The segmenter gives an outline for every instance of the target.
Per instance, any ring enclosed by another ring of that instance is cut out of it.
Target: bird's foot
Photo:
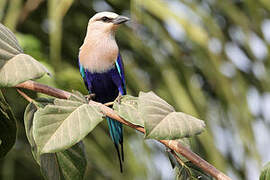
[[[85,97],[88,102],[91,100],[93,100],[95,98],[95,94],[91,93],[93,94],[86,95]]]
[[[123,95],[119,94],[115,100],[115,103],[116,101],[119,105],[121,102],[122,97],[123,99]]]

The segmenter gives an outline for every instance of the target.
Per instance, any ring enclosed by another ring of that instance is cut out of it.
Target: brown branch
[[[31,102],[29,103],[33,102],[33,99],[31,98],[26,94],[20,90],[18,89],[16,89],[19,94],[23,97],[29,102]]]
[[[24,82],[15,86],[15,87],[20,88],[22,88],[38,92],[42,93],[55,97],[62,99],[68,99],[71,95],[72,94],[66,91],[55,88],[42,84],[29,80],[29,81]]]
[[[218,180],[231,180],[231,179],[206,161],[181,144],[180,142],[173,140],[158,140],[167,147],[176,152],[180,154],[189,160],[194,164]],[[34,91],[43,93],[52,96],[59,98],[66,99],[68,99],[71,95],[72,94],[66,91],[50,87],[36,82],[31,81],[27,81],[25,82],[20,84],[15,87],[19,88],[23,88]],[[90,103],[94,103],[99,105],[101,109],[101,110],[104,114],[105,115],[122,123],[134,129],[143,133],[145,133],[145,131],[143,127],[136,125],[133,124],[127,121],[126,121],[119,116],[117,114],[114,110],[100,103],[93,101],[88,102]]]

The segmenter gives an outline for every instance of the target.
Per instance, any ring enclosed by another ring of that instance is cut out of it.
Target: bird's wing
[[[126,85],[124,71],[124,66],[122,60],[121,54],[119,52],[116,63],[116,67],[120,76],[121,80],[121,87],[119,87],[119,92],[123,95],[127,94],[126,93]]]
[[[91,76],[88,76],[87,73],[88,73],[79,62],[80,73],[83,78],[85,85],[87,88],[89,93],[91,93],[92,86],[91,81]]]

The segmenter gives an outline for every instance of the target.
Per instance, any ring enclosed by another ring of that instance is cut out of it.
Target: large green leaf
[[[37,101],[29,103],[25,110],[24,117],[24,122],[26,135],[31,147],[31,149],[34,159],[38,162],[36,163],[40,164],[40,158],[37,151],[37,146],[34,140],[33,133],[33,121],[35,112],[39,109],[37,108],[39,108],[43,107],[48,104],[52,104],[54,102],[50,99],[40,99]]]
[[[164,118],[157,124],[151,124],[151,121],[147,122],[146,125],[152,129],[148,131],[147,138],[160,139],[178,139],[184,137],[189,137],[193,135],[196,135],[203,131],[205,127],[205,123],[203,121],[186,114],[181,112],[172,112]]]
[[[6,27],[2,24],[0,22],[0,69],[6,62],[6,61],[10,59],[16,55],[21,53],[23,52],[20,46],[19,45],[17,40],[14,34]]]
[[[268,162],[263,168],[260,176],[260,180],[269,180],[270,178],[270,162]]]
[[[189,137],[197,134],[203,131],[205,124],[203,121],[191,116],[184,113],[179,112],[175,112],[173,107],[152,92],[146,93],[141,92],[139,95],[139,103],[138,107],[139,109],[139,113],[141,117],[144,121],[144,126],[146,131],[145,138],[162,139],[179,139],[185,137]]]
[[[115,101],[113,107],[113,108],[118,114],[120,116],[124,119],[132,123],[132,124],[139,125],[143,127],[144,126],[144,122],[143,121],[140,117],[138,113],[138,99],[139,98],[127,95],[123,97],[122,97],[120,101],[121,102]]]
[[[44,74],[49,73],[47,69],[41,64],[33,58],[31,56],[24,54],[18,54],[9,60],[4,64],[0,70],[0,87],[11,87],[30,79],[34,79],[42,77]]]
[[[63,100],[56,99],[53,105],[50,104],[45,106],[44,108],[40,108],[35,114],[33,122],[33,136],[38,148],[39,153],[49,153],[58,152],[66,149],[72,146],[77,143],[96,127],[97,124],[103,120],[103,115],[100,111],[98,106],[93,104],[84,104],[77,101]]]
[[[68,105],[68,102],[73,105],[77,103],[75,101],[71,101],[64,102],[66,100],[59,100],[57,99],[53,101],[50,99],[40,99],[36,101],[29,104],[26,108],[24,118],[26,133],[28,140],[31,146],[32,153],[35,159],[40,166],[41,171],[45,179],[52,180],[63,179],[83,179],[86,168],[87,161],[86,160],[86,155],[84,150],[84,146],[82,142],[80,142],[68,149],[60,152],[54,153],[48,153],[39,155],[37,151],[37,146],[35,141],[33,137],[33,125],[34,115],[37,110],[46,106],[46,105],[55,103],[56,104]]]
[[[49,71],[41,64],[29,55],[23,54],[23,52],[15,36],[10,30],[0,23],[0,87],[11,87],[30,79],[34,79],[39,78],[45,74]]]
[[[65,151],[56,153],[59,165],[62,173],[65,179],[66,180],[82,180],[84,176],[86,169],[87,164],[87,160],[83,143],[81,142],[79,142],[79,143],[66,150]]]
[[[3,95],[1,89],[0,92],[0,143],[0,158],[4,157],[9,151],[13,146],[16,140],[16,134],[17,130],[15,118],[12,112],[10,107],[6,101]]]
[[[59,163],[58,165],[56,153],[49,153],[47,154],[42,154],[40,158],[40,169],[43,176],[46,180],[60,180],[61,178],[61,173],[59,167]]]
[[[41,171],[45,179],[50,180],[58,180],[62,179],[69,180],[81,180],[85,177],[84,176],[86,170],[87,164],[86,156],[83,143],[79,142],[70,148],[66,150],[61,152],[53,153],[42,154],[40,158],[41,160]]]

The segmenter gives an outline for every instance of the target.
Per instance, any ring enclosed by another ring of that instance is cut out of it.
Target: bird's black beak
[[[113,24],[117,25],[120,24],[124,23],[130,20],[128,17],[123,16],[120,16],[116,17],[114,20],[113,18],[113,22],[112,20]]]

